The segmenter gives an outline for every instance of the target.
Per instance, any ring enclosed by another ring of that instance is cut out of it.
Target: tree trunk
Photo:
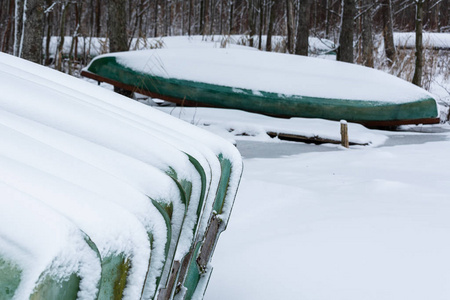
[[[309,40],[310,23],[311,9],[311,0],[300,0],[299,13],[297,33],[297,37],[295,50],[295,54],[300,55],[308,56]]]
[[[326,0],[326,7],[325,24],[326,27],[325,32],[325,38],[329,39],[329,33],[331,18],[331,14],[330,1],[332,0]]]
[[[256,34],[256,14],[254,4],[254,0],[249,0],[248,3],[248,14],[249,30],[250,28],[249,35],[249,46],[252,47],[254,46],[254,37]]]
[[[396,54],[393,35],[393,26],[392,5],[391,0],[381,0],[382,5],[383,25],[383,33],[385,49],[385,53],[389,63],[391,64],[394,62]]]
[[[210,11],[209,15],[210,15],[209,33],[210,35],[214,35],[215,31],[214,29],[215,17],[215,0],[210,0]]]
[[[6,29],[4,33],[1,51],[4,52],[8,52],[12,25],[12,20],[14,20],[14,2],[13,0],[9,0],[9,8],[7,18],[8,18],[7,23]]]
[[[158,35],[158,0],[154,0],[154,37],[157,37]],[[189,34],[190,36],[190,33]]]
[[[203,26],[202,35],[207,35],[208,31],[209,19],[209,2],[208,0],[204,0],[203,5]]]
[[[66,14],[67,8],[69,4],[68,2],[64,2],[62,3],[61,14],[60,26],[59,39],[60,37],[59,43],[57,48],[57,52],[55,55],[55,68],[60,71],[62,70],[62,66],[63,60],[62,55],[63,57],[63,50],[64,42],[65,30]]]
[[[231,35],[233,32],[233,23],[234,7],[234,2],[235,1],[231,0],[230,3],[229,21],[229,34]]]
[[[125,6],[126,2],[122,0],[108,0],[108,26],[109,48],[110,52],[128,51],[128,38],[126,32],[127,27],[126,24],[126,14]],[[125,96],[131,97],[133,93],[116,87],[115,86],[114,91]]]
[[[341,30],[339,38],[339,46],[338,51],[337,60],[344,62],[353,63],[353,46],[354,24],[354,18],[356,10],[356,5],[355,0],[343,0],[343,13],[341,25]]]
[[[172,4],[170,0],[164,0],[165,4],[164,15],[165,15],[164,22],[164,35],[166,36],[170,36],[171,34],[171,23],[172,15],[171,17],[172,8]]]
[[[272,38],[274,25],[275,21],[276,13],[279,1],[275,0],[276,1],[269,1],[268,6],[268,8],[270,11],[269,21],[267,33],[266,47],[266,51],[270,52],[271,50],[272,52]]]
[[[223,18],[224,4],[224,0],[220,0],[220,16],[219,21],[220,19],[219,24],[219,31],[220,35],[221,35],[225,34],[223,32]]]
[[[362,31],[361,36],[362,34],[362,65],[373,68],[374,66],[374,55],[373,57],[374,47],[372,35],[372,10],[373,0],[362,0]]]
[[[447,28],[449,25],[449,17],[450,19],[449,12],[449,0],[445,0],[440,3],[439,18],[438,31],[441,32],[443,28]]]
[[[286,19],[287,25],[287,51],[292,54],[294,53],[294,39],[295,35],[294,26],[294,8],[292,0],[286,0],[286,6],[287,12],[286,10],[287,21]]]
[[[416,58],[415,63],[415,70],[413,78],[412,83],[418,86],[422,86],[422,77],[423,55],[423,42],[422,38],[423,24],[423,6],[424,0],[416,0],[416,21],[415,19],[416,26],[415,30],[416,34],[416,39],[415,44],[416,48],[415,55]]]
[[[96,3],[95,20],[96,18],[96,36],[99,37],[101,36],[101,19],[102,11],[101,7],[102,5],[101,0],[97,0]]]
[[[109,45],[110,52],[128,51],[128,38],[126,32],[127,28],[126,23],[125,6],[126,2],[122,0],[108,0],[108,29]]]
[[[22,0],[15,0],[15,19],[14,34],[14,38],[13,55],[18,56],[20,56],[19,50],[20,48],[22,32],[23,21],[23,17],[24,1]]]
[[[258,49],[261,50],[262,48],[262,41],[263,23],[264,13],[263,0],[259,0],[259,34],[258,45]]]
[[[50,58],[50,45],[52,34],[52,29],[53,13],[49,11],[45,17],[45,18],[47,25],[47,29],[45,43],[45,52],[44,56],[45,58],[44,65],[48,66],[51,63]],[[52,1],[51,0],[47,0],[47,8],[51,6],[52,5]]]
[[[191,36],[192,17],[193,4],[192,1],[194,0],[188,0],[189,5],[188,12],[189,10],[188,17],[188,36]]]

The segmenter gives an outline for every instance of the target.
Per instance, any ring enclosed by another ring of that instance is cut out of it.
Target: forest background
[[[448,79],[449,61],[449,50],[427,46],[423,39],[423,32],[450,33],[450,12],[449,0],[231,0],[19,0],[0,0],[0,50],[5,52],[76,75],[78,70],[87,64],[91,58],[91,44],[100,42],[103,53],[129,50],[137,46],[136,39],[146,41],[150,38],[200,35],[204,37],[219,35],[225,37],[240,35],[239,43],[255,47],[267,51],[275,51],[308,56],[308,36],[334,42],[331,50],[337,53],[337,60],[378,68],[429,89],[434,79],[440,73]],[[394,44],[394,32],[415,32],[415,47]],[[64,43],[70,40],[70,50],[64,49]],[[57,46],[52,48],[51,43],[55,38]],[[158,47],[154,43],[147,47]],[[80,52],[80,42],[84,46]]]

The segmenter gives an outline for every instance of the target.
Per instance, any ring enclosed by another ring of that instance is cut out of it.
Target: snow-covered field
[[[265,135],[266,130],[290,130],[300,134],[328,132],[330,138],[339,138],[339,122],[302,119],[281,120],[242,112],[203,108],[166,108],[159,109],[221,135],[234,142],[244,158],[244,173],[228,228],[219,243],[213,261],[214,269],[205,298],[209,300],[233,299],[237,300],[258,299],[353,300],[368,299],[399,300],[447,299],[450,295],[450,197],[448,192],[450,169],[448,155],[450,148],[450,125],[418,126],[404,126],[397,132],[370,130],[350,123],[349,137],[372,143],[368,147],[355,146],[348,149],[335,145],[313,145],[272,139]]]
[[[450,127],[442,126],[432,129],[440,133],[412,132],[390,134],[386,146],[353,148],[346,150],[337,146],[313,146],[281,142],[273,144],[237,140],[237,144],[244,158],[245,170],[228,230],[223,236],[213,260],[215,267],[205,300],[234,299],[298,299],[313,300],[409,299],[447,299],[450,295],[450,197],[448,192],[450,168],[448,160]]]

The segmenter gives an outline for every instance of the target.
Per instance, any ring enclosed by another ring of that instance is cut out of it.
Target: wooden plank
[[[207,265],[209,261],[215,245],[221,222],[220,218],[215,214],[213,214],[209,223],[203,244],[201,248],[199,256],[197,258],[197,263],[199,267],[200,272],[205,273]]]
[[[298,142],[309,143],[316,144],[316,145],[328,143],[335,144],[341,144],[341,141],[339,140],[330,139],[326,138],[322,138],[318,136],[307,136],[296,134],[279,133],[270,131],[266,133],[273,138],[277,137],[281,140],[284,140]],[[366,143],[361,143],[351,142],[350,140],[349,145],[354,146],[352,145],[366,146],[370,144]]]
[[[175,291],[175,285],[177,281],[179,272],[180,266],[181,265],[179,261],[174,261],[168,283],[166,287],[167,288],[164,288],[160,289],[157,300],[168,300],[172,299],[172,297]]]

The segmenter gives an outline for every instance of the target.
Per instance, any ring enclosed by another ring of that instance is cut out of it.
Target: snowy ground
[[[339,138],[338,122],[316,120],[278,120],[237,112],[218,110],[159,108],[164,111],[234,141],[244,158],[244,172],[228,229],[221,236],[213,258],[214,270],[205,296],[206,300],[298,299],[303,300],[397,300],[449,299],[450,294],[450,197],[448,192],[450,168],[450,125],[404,127],[400,132],[371,131],[353,124],[349,130],[350,138],[371,143],[367,147],[355,146],[345,149],[336,145],[315,145],[280,141],[266,136],[264,131],[276,129],[294,131],[298,134],[335,138]],[[445,77],[432,91],[440,101],[441,111],[448,113],[447,100],[450,83]]]
[[[447,299],[450,295],[450,197],[448,192],[450,165],[448,161],[450,126],[434,126],[429,133],[431,127],[414,127],[407,132],[385,133],[390,137],[384,146],[344,149],[338,146],[319,146],[287,142],[269,143],[238,140],[237,145],[244,158],[244,174],[229,226],[219,242],[213,261],[214,269],[205,300],[234,299],[315,299],[333,300],[390,299]]]
[[[368,147],[355,146],[346,149],[336,145],[316,145],[281,141],[264,136],[263,129],[281,129],[308,132],[328,131],[330,138],[339,138],[338,122],[302,119],[279,120],[247,113],[222,110],[186,108],[158,108],[234,141],[244,158],[244,173],[229,225],[220,240],[213,259],[214,271],[205,296],[205,300],[252,299],[358,300],[365,299],[399,300],[447,299],[450,295],[450,197],[448,192],[450,168],[448,157],[450,146],[450,125],[418,126],[405,126],[396,132],[369,130],[350,123],[349,137],[372,142]],[[231,114],[236,116],[233,124]]]

